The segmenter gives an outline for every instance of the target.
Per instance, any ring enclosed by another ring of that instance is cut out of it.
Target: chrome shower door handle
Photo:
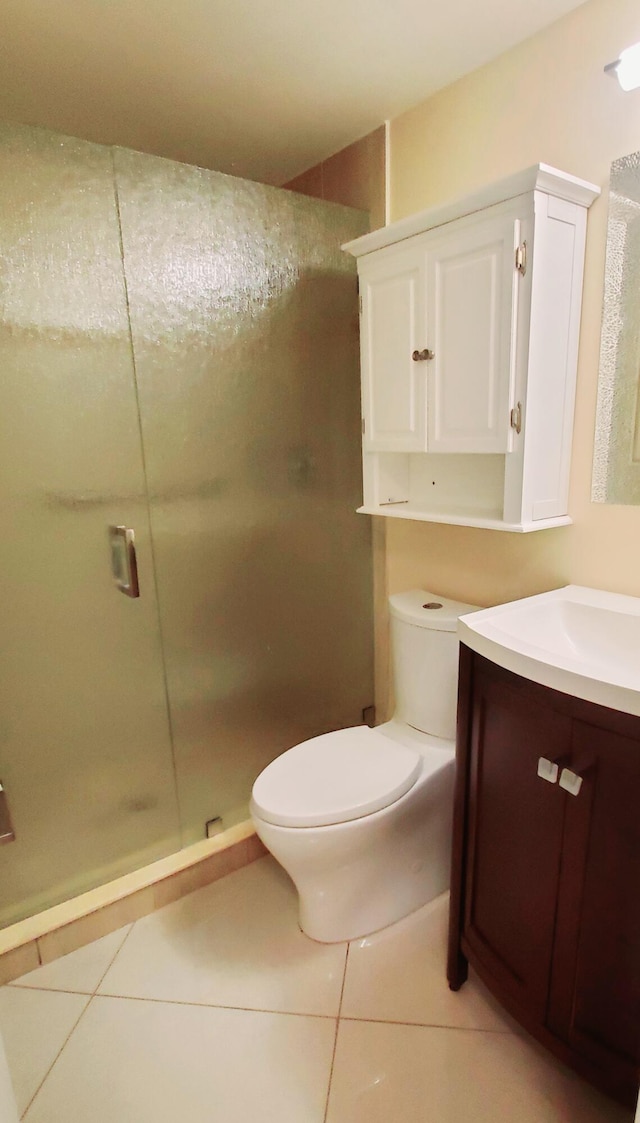
[[[136,598],[140,596],[138,577],[134,530],[123,526],[110,526],[108,530],[111,556],[111,567],[114,580],[117,587],[122,593],[132,598]]]

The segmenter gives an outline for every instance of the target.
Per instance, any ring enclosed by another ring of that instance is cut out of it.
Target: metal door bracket
[[[0,844],[8,843],[15,840],[15,834],[11,822],[6,794],[2,784],[0,781]]]
[[[376,715],[376,710],[375,705],[370,705],[363,708],[362,713],[362,721],[371,728],[375,727]]]
[[[514,408],[510,412],[510,426],[514,429],[517,434],[520,434],[522,426],[522,406],[519,401]]]

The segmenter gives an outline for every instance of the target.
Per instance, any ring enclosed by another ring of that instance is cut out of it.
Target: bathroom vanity
[[[456,797],[448,978],[455,991],[465,982],[469,963],[507,1010],[542,1043],[587,1078],[631,1106],[637,1098],[640,1053],[640,600],[573,587],[474,614],[461,621]]]

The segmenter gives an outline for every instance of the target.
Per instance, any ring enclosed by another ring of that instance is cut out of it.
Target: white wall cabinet
[[[531,531],[570,522],[567,507],[587,208],[600,191],[597,187],[541,164],[453,204],[416,215],[344,245],[358,260],[361,312],[364,512],[517,531]]]

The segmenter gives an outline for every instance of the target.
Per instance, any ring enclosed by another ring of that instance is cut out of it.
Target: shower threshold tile
[[[36,969],[14,981],[11,985],[28,988],[44,989],[91,994],[96,990],[103,976],[117,954],[132,926],[128,925],[120,929]]]

